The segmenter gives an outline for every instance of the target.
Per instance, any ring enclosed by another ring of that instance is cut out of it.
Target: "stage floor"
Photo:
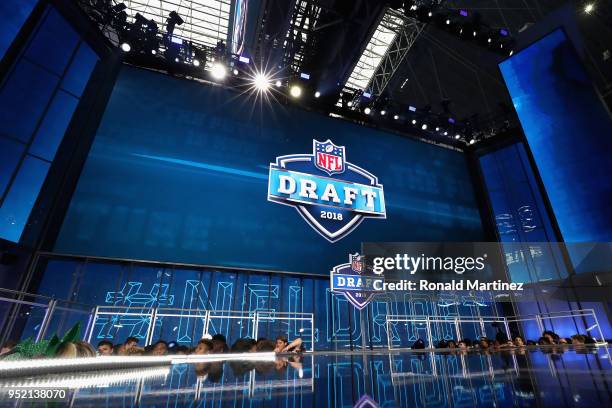
[[[0,381],[0,386],[41,386],[67,389],[68,396],[58,406],[145,407],[218,407],[222,406],[301,407],[320,406],[352,407],[370,401],[373,405],[358,406],[453,407],[549,407],[582,406],[591,408],[612,406],[612,365],[609,347],[581,349],[553,347],[548,349],[514,350],[486,353],[385,351],[367,352],[321,353],[273,357],[268,361],[232,361],[188,364],[182,363],[147,368],[50,375]],[[15,404],[4,395],[0,405]]]

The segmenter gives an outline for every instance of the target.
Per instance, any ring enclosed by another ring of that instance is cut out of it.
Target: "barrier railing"
[[[92,323],[88,326],[89,330],[86,335],[87,342],[91,342],[97,320],[102,316],[115,316],[119,319],[132,316],[144,318],[148,323],[145,339],[145,346],[153,343],[156,324],[159,319],[165,317],[175,317],[191,319],[201,319],[203,323],[201,338],[210,333],[211,320],[216,319],[234,319],[247,320],[252,322],[248,335],[252,338],[258,338],[260,322],[273,320],[302,321],[310,322],[311,334],[311,347],[310,352],[314,350],[315,336],[314,317],[313,313],[290,312],[260,311],[215,310],[195,309],[188,309],[155,307],[100,306],[96,306],[93,313]]]
[[[521,323],[529,321],[535,321],[541,334],[545,329],[544,321],[563,318],[577,319],[575,318],[590,318],[594,319],[594,324],[584,329],[589,334],[596,329],[599,331],[599,340],[596,336],[592,336],[595,340],[597,344],[606,344],[602,329],[595,313],[594,309],[578,309],[580,310],[531,314],[520,316],[498,317],[492,316],[484,317],[471,317],[467,318],[459,316],[453,316],[443,317],[437,316],[433,317],[420,315],[387,315],[386,318],[387,345],[388,349],[398,348],[394,347],[392,323],[403,323],[426,324],[427,342],[430,348],[434,348],[434,342],[432,332],[432,324],[453,324],[456,332],[456,339],[462,339],[461,323],[478,323],[480,327],[482,336],[486,336],[485,323],[501,323],[508,338],[511,338],[510,327],[511,323]]]

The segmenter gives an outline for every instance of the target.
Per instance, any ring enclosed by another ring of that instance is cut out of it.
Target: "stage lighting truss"
[[[374,32],[344,85],[344,90],[355,89],[360,89],[374,97],[381,95],[403,60],[423,29],[425,24],[411,17],[407,17],[400,12],[391,8],[386,8]],[[353,100],[354,109],[359,106],[359,100]]]

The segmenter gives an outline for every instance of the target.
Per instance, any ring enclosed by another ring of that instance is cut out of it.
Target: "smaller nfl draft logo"
[[[337,146],[329,140],[325,142],[320,142],[313,140],[316,154],[315,167],[323,171],[329,175],[339,174],[345,171],[345,146]]]
[[[355,307],[361,310],[368,305],[376,293],[380,293],[384,292],[384,277],[373,273],[366,268],[364,256],[357,253],[349,255],[349,263],[338,265],[333,268],[330,273],[331,283],[331,289],[333,293],[343,294],[350,303]]]

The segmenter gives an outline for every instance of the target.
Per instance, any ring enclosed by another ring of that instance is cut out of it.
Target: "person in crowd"
[[[572,341],[571,343],[574,345],[584,345],[586,341],[585,335],[577,334],[571,337]]]
[[[94,357],[96,356],[96,352],[92,346],[87,342],[83,341],[76,341],[75,344],[76,349],[77,353],[77,357]]]
[[[257,342],[253,339],[249,338],[240,338],[232,345],[231,350],[232,353],[245,353],[253,351],[255,351],[256,343]]]
[[[491,345],[491,340],[486,337],[482,336],[484,337],[481,337],[478,343],[478,348],[482,350],[488,350]]]
[[[189,353],[189,347],[183,345],[179,345],[177,344],[176,346],[169,350],[169,354],[176,355],[188,355]]]
[[[523,347],[526,345],[525,341],[523,337],[519,335],[515,336],[514,335],[513,345],[517,347]]]
[[[449,340],[447,343],[447,347],[450,349],[455,349],[457,348],[457,344],[456,344],[455,340]]]
[[[151,348],[150,350],[150,354],[156,356],[164,356],[168,354],[168,343],[162,340],[158,340]]]
[[[540,345],[550,345],[554,344],[552,340],[551,336],[543,336],[539,338],[537,344]]]
[[[572,344],[571,343],[571,339],[565,338],[560,338],[559,340],[559,344],[562,345]]]
[[[107,340],[103,340],[98,343],[97,347],[97,351],[98,355],[103,356],[108,356],[113,355],[114,349],[113,343]]]
[[[206,339],[202,339],[198,341],[198,342],[192,353],[193,354],[200,355],[210,354],[213,348],[213,344],[212,340]]]
[[[437,348],[447,348],[448,346],[447,342],[444,340],[440,340],[437,345]]]
[[[276,338],[274,351],[278,353],[285,352],[296,352],[301,351],[302,339],[298,338],[289,343],[287,337],[280,335]]]
[[[275,343],[268,339],[258,339],[256,345],[256,352],[271,352],[275,350]]]
[[[552,331],[548,330],[543,332],[542,337],[547,338],[549,342],[548,344],[558,344],[559,338],[560,338],[559,335]]]
[[[124,344],[126,351],[130,354],[138,350],[143,350],[142,348],[138,347],[138,339],[135,337],[129,336],[131,337],[128,337],[124,343]]]
[[[505,348],[512,347],[515,345],[508,338],[508,337],[505,332],[501,331],[500,331],[496,333],[496,338],[494,344],[494,348],[498,349],[499,348]]]
[[[224,335],[220,334],[216,334],[212,336],[212,338],[213,348],[211,352],[213,354],[227,353],[229,349],[227,343],[226,337]]]
[[[7,340],[2,346],[0,350],[0,355],[3,355],[8,353],[12,351],[17,344],[17,342],[13,340]]]
[[[472,342],[469,338],[465,338],[458,343],[458,347],[462,350],[466,350],[472,347]]]
[[[422,339],[418,338],[413,344],[411,348],[416,350],[421,349],[425,349],[425,343]]]

